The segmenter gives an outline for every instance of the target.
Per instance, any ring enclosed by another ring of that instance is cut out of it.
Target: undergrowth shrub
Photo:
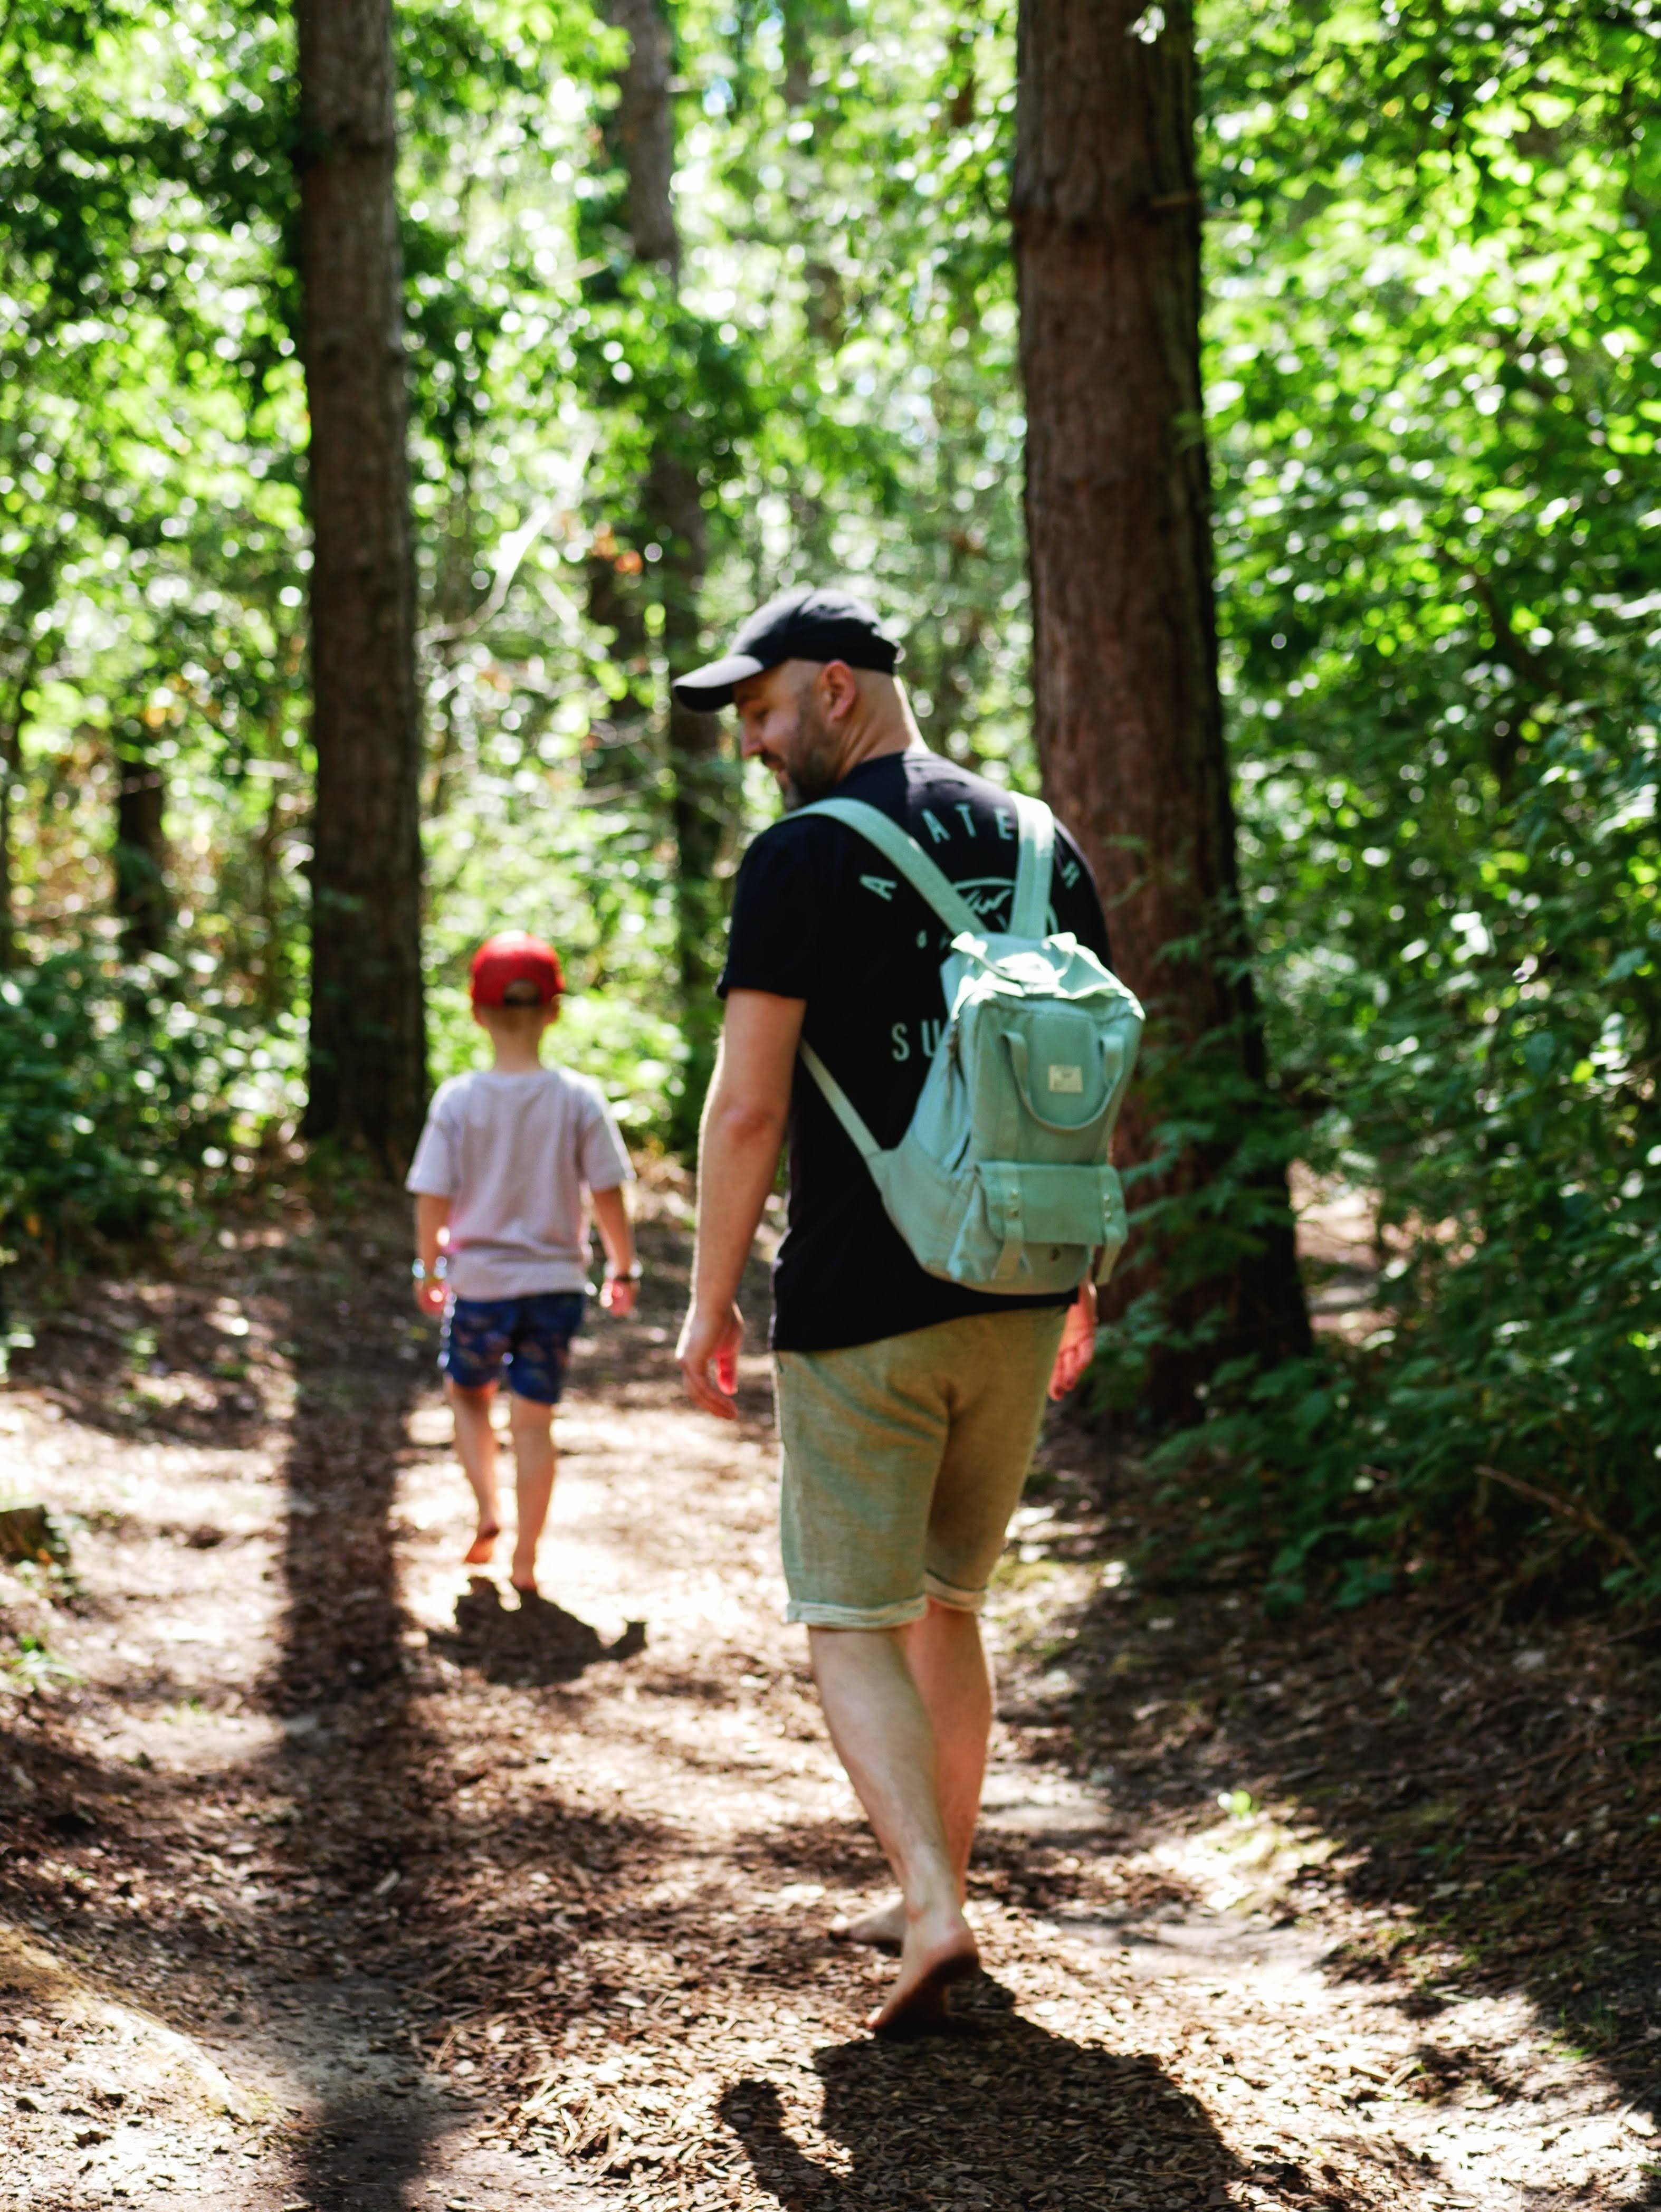
[[[1238,1364],[1212,1376],[1206,1421],[1162,1445],[1159,1459],[1194,1506],[1201,1557],[1247,1550],[1265,1564],[1272,1601],[1359,1602],[1405,1577],[1457,1579],[1479,1564],[1523,1586],[1560,1573],[1629,1595],[1661,1593],[1661,522],[1654,467],[1661,404],[1661,174],[1646,123],[1661,65],[1654,37],[1622,13],[1516,9],[1503,21],[1370,3],[1342,12],[1273,0],[1208,11],[1202,149],[1208,227],[1208,426],[1216,466],[1219,606],[1239,812],[1242,889],[1256,941],[1272,1067],[1304,1124],[1295,1149],[1318,1178],[1364,1194],[1377,1217],[1379,1279],[1358,1342],[1323,1335],[1313,1356],[1268,1371]],[[1126,1317],[1119,1381],[1163,1322],[1151,1304]],[[1153,1213],[1140,1227],[1150,1240],[1181,1228]]]
[[[1487,840],[1439,852],[1418,884],[1397,875],[1372,895],[1408,939],[1390,963],[1305,954],[1294,928],[1269,934],[1264,971],[1287,1093],[1315,1098],[1300,1149],[1313,1169],[1369,1192],[1378,1210],[1378,1323],[1359,1344],[1323,1337],[1312,1358],[1266,1370],[1240,1361],[1212,1376],[1207,1420],[1161,1444],[1157,1462],[1205,1498],[1196,1557],[1251,1549],[1268,1558],[1269,1601],[1290,1605],[1317,1591],[1348,1606],[1414,1577],[1442,1575],[1480,1559],[1505,1560],[1520,1585],[1553,1569],[1597,1570],[1615,1595],[1661,1595],[1661,1118],[1655,1086],[1661,1048],[1661,850],[1653,810],[1661,753],[1656,722],[1586,702],[1536,722],[1511,804],[1495,806]],[[1123,1371],[1161,1326],[1156,1308],[1133,1310],[1110,1357]],[[1154,1239],[1181,1230],[1154,1208],[1136,1226]],[[1244,1215],[1250,1197],[1224,1180],[1214,1200]],[[1382,800],[1374,799],[1380,844],[1391,835]],[[1391,919],[1374,909],[1366,927],[1382,936]]]
[[[156,958],[137,969],[118,969],[92,950],[66,951],[0,978],[0,1239],[15,1255],[31,1248],[57,1257],[91,1240],[126,1241],[177,1218],[216,1185],[247,1169],[263,1129],[283,1122],[302,1052],[292,1018],[259,1027],[207,992],[189,999],[164,996],[180,981],[174,963]]]

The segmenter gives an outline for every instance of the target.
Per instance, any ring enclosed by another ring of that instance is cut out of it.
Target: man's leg
[[[555,1407],[509,1394],[510,1425],[516,1461],[517,1527],[510,1576],[514,1587],[526,1593],[536,1590],[536,1552],[549,1512],[556,1474],[556,1450],[552,1431]]]
[[[897,1632],[904,1656],[929,1723],[935,1744],[937,1797],[949,1855],[955,1872],[959,1901],[966,1895],[966,1875],[978,1814],[994,1709],[992,1689],[976,1614],[930,1600],[927,1615]],[[845,1938],[884,1948],[903,1946],[907,1924],[904,1900],[897,1899],[841,1927]]]
[[[475,1566],[489,1564],[500,1528],[500,1510],[496,1477],[496,1446],[490,1415],[496,1385],[466,1389],[447,1378],[445,1389],[453,1413],[457,1451],[478,1504],[478,1520],[475,1540],[465,1555],[464,1564]]]
[[[953,1350],[946,1395],[951,1413],[929,1509],[928,1542],[928,1613],[904,1631],[906,1656],[939,1742],[941,1812],[960,1881],[965,1879],[983,1780],[994,1705],[976,1611],[1000,1553],[1037,1441],[1046,1386],[1065,1316],[1061,1309],[973,1317],[946,1326]],[[855,1920],[840,1931],[855,1940],[886,1947],[904,1941],[900,1905],[891,1903]]]
[[[940,1800],[940,1760],[935,1733],[897,1630],[812,1629],[809,1635],[812,1664],[833,1742],[900,1885],[904,1927],[899,1972],[883,2003],[867,2017],[868,2027],[897,2030],[925,2026],[942,2017],[946,1987],[977,1965],[977,1948],[962,1909],[959,1876]]]

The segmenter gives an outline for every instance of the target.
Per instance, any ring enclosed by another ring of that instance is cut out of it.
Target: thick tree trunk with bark
[[[305,368],[310,422],[307,484],[314,544],[310,596],[313,733],[318,766],[313,858],[312,999],[307,1136],[362,1141],[394,1173],[408,1160],[425,1104],[425,1038],[421,967],[420,731],[415,653],[415,593],[406,449],[406,386],[396,199],[393,64],[389,0],[297,0],[301,103],[298,153]]]
[[[683,1019],[690,1049],[685,1085],[672,1134],[678,1149],[694,1144],[703,1093],[711,1068],[718,1026],[709,954],[718,902],[716,871],[727,814],[719,717],[689,711],[670,698],[668,748],[677,857],[677,948]],[[609,0],[611,20],[630,36],[630,56],[620,79],[616,135],[627,179],[627,213],[636,260],[660,270],[672,287],[678,283],[682,249],[673,208],[674,134],[670,28],[658,0]],[[691,665],[699,655],[699,602],[708,556],[691,422],[678,417],[659,425],[641,497],[642,523],[661,550],[658,568],[664,610],[663,647],[671,672]]]
[[[1021,0],[1018,143],[1013,208],[1028,428],[1026,499],[1033,611],[1033,676],[1037,743],[1046,793],[1083,845],[1104,890],[1118,971],[1149,1006],[1156,1045],[1176,1055],[1173,1096],[1214,1133],[1187,1149],[1162,1188],[1177,1197],[1212,1181],[1272,1105],[1238,905],[1234,826],[1218,684],[1208,470],[1200,386],[1200,212],[1194,161],[1195,63],[1192,10],[1187,0],[1143,11],[1140,0]],[[1161,1290],[1180,1328],[1220,1305],[1222,1330],[1210,1345],[1161,1362],[1151,1389],[1159,1415],[1181,1415],[1208,1370],[1248,1351],[1271,1360],[1305,1348],[1309,1333],[1282,1170],[1255,1177],[1243,1202],[1250,1227],[1226,1258],[1196,1281],[1183,1253],[1150,1248],[1126,1288]],[[1127,1118],[1126,1156],[1146,1161],[1153,1148],[1147,1090]]]

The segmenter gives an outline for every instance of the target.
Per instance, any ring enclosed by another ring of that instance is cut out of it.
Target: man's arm
[[[696,1403],[719,1418],[733,1419],[742,1322],[735,1296],[774,1178],[788,1121],[794,1062],[806,1001],[751,990],[733,990],[727,998],[721,1043],[701,1125],[693,1295],[677,1352],[686,1388]]]
[[[446,1294],[445,1285],[435,1278],[441,1243],[446,1243],[453,1202],[449,1197],[419,1193],[415,1202],[417,1256],[425,1271],[424,1279],[417,1281],[416,1302],[420,1311],[433,1316],[443,1310]]]

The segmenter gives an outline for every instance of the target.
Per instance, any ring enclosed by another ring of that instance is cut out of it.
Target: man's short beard
[[[785,768],[783,801],[787,813],[813,804],[830,794],[841,780],[840,746],[809,688],[800,696],[797,723]]]

